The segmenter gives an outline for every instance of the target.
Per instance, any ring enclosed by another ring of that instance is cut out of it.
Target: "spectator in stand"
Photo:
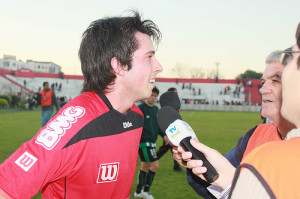
[[[30,95],[28,99],[29,108],[28,106],[29,110],[33,110],[34,103],[33,96],[34,95]]]
[[[252,87],[252,82],[249,78],[247,81],[247,85],[248,87]]]
[[[60,97],[60,106],[61,108],[68,102],[65,101],[65,97]]]
[[[242,81],[243,87],[247,86],[246,85],[246,80],[244,78]]]

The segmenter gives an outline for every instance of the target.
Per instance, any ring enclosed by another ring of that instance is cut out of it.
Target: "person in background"
[[[136,191],[133,196],[139,198],[154,199],[150,191],[150,187],[154,179],[155,174],[159,168],[159,164],[158,159],[156,153],[156,140],[159,133],[164,139],[167,139],[165,134],[161,131],[158,125],[157,118],[158,108],[155,104],[159,95],[159,91],[155,86],[152,91],[152,95],[143,102],[139,107],[144,115],[144,123],[143,130],[139,147],[139,154],[141,161],[141,167],[138,173],[138,179]]]
[[[42,111],[42,124],[41,122],[42,127],[45,126],[50,119],[53,113],[54,107],[54,105],[57,111],[58,112],[60,108],[59,108],[54,91],[53,90],[49,88],[49,84],[48,82],[44,82],[43,85],[43,90],[39,92],[41,101]]]
[[[66,104],[68,103],[65,101],[65,97],[60,97],[60,106],[61,108]]]
[[[166,153],[167,153],[170,148],[170,150],[173,155],[172,151],[172,147],[169,143],[167,138],[163,140],[163,142],[162,146],[160,146],[157,152],[157,156],[158,160]],[[174,162],[173,170],[176,172],[184,172],[184,170],[180,167],[179,163],[175,160],[173,160]],[[176,88],[172,87],[167,90],[167,91],[171,91],[176,93],[177,95],[178,93],[178,92]]]

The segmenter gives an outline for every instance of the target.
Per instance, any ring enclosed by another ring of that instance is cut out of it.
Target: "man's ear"
[[[115,73],[116,74],[121,75],[119,76],[124,76],[127,66],[125,69],[125,66],[122,65],[119,60],[115,57],[114,56],[111,60],[111,66]]]

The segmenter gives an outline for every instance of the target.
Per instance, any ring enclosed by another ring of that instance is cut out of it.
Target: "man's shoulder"
[[[257,126],[256,130],[261,131],[276,131],[277,133],[277,128],[275,124],[273,123],[263,123],[265,124],[261,124],[257,125]]]
[[[131,108],[130,110],[135,112],[143,116],[143,112],[141,110],[139,106],[137,106],[134,104]]]

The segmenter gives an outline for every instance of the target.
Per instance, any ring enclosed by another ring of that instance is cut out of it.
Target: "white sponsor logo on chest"
[[[38,159],[26,151],[26,152],[23,153],[15,162],[17,165],[27,172],[35,163]]]
[[[123,128],[128,128],[132,126],[133,126],[131,122],[124,122],[123,124]]]
[[[101,164],[99,170],[97,181],[97,183],[106,183],[110,182],[117,181],[117,179],[119,171],[119,162],[114,162],[116,163],[111,163]]]
[[[72,107],[73,106],[66,108],[61,115],[57,116],[53,121],[49,123],[45,129],[41,131],[37,138],[35,142],[36,143],[44,147],[45,149],[50,150],[54,148],[56,144],[60,141],[61,138],[65,133],[67,129],[71,128],[72,124],[77,122],[77,119],[81,117],[85,114],[85,109],[82,107],[78,107],[80,106]]]

